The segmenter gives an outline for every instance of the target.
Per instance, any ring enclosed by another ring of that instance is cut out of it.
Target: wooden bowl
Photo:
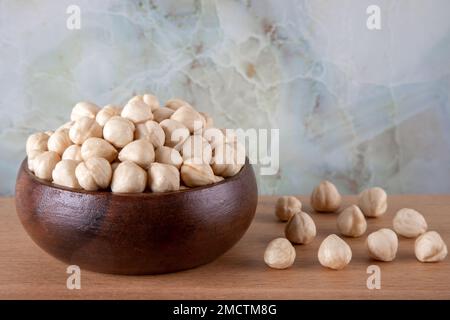
[[[88,192],[57,186],[37,178],[28,170],[26,158],[20,167],[16,184],[16,206],[19,217],[24,227],[36,244],[53,256],[68,264],[73,264],[92,271],[116,274],[152,274],[173,272],[202,265],[214,260],[231,248],[243,235],[248,228],[254,216],[257,203],[257,187],[254,172],[248,161],[237,175],[213,185],[180,191],[163,193],[118,194],[107,191]]]

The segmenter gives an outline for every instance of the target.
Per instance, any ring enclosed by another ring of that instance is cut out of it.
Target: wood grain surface
[[[239,243],[224,255],[208,265],[176,273],[151,276],[121,276],[101,274],[81,270],[81,290],[67,290],[66,285],[66,265],[49,256],[36,246],[26,234],[15,212],[13,198],[0,198],[0,299],[266,299],[446,299],[450,299],[450,258],[440,263],[424,264],[416,261],[413,250],[415,240],[400,238],[398,255],[395,261],[386,263],[369,260],[364,246],[365,236],[355,239],[346,239],[353,251],[353,260],[344,270],[336,271],[325,269],[317,262],[317,250],[323,238],[336,231],[335,224],[336,214],[311,214],[318,227],[318,236],[310,245],[296,246],[297,256],[294,266],[287,270],[272,270],[265,265],[262,258],[267,243],[274,238],[283,235],[284,223],[277,222],[273,213],[276,197],[260,197],[255,220]],[[401,196],[390,196],[388,213],[382,217],[368,220],[368,232],[391,226],[393,214],[403,206],[418,209],[426,218],[431,230],[439,231],[446,243],[450,245],[450,196],[405,195]],[[381,268],[381,290],[369,290],[366,286],[368,266],[374,264]],[[307,212],[311,211],[306,197],[300,197]],[[346,205],[353,203],[356,197],[348,196],[344,198]]]

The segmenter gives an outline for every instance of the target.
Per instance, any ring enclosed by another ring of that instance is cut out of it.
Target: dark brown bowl
[[[257,187],[254,172],[248,161],[239,174],[213,185],[174,192],[160,193],[118,194],[107,191],[92,192],[75,190],[57,186],[37,178],[28,170],[26,158],[19,169],[16,185],[16,206],[19,217],[24,227],[36,244],[53,256],[69,264],[74,264],[86,269],[99,272],[117,274],[152,274],[172,272],[200,266],[214,260],[231,248],[243,235],[248,228],[254,216],[257,203]]]

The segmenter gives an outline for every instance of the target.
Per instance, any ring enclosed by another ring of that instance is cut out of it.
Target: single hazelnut
[[[415,242],[415,254],[417,259],[421,262],[438,262],[443,260],[446,258],[448,251],[446,244],[438,233],[434,231],[428,231],[418,237]]]
[[[146,169],[148,168],[151,163],[155,161],[155,155],[153,146],[148,140],[144,139],[140,139],[129,143],[121,150],[118,156],[118,159],[123,162],[128,160],[133,162]]]
[[[105,140],[106,140],[118,148],[122,148],[133,140],[134,136],[135,126],[131,121],[125,118],[118,116],[112,116],[106,123],[103,128],[103,135]]]
[[[296,256],[296,252],[290,241],[284,238],[276,238],[269,243],[265,251],[264,256],[264,260],[267,265],[272,268],[277,269],[284,269],[288,268],[292,266],[295,260]]]
[[[52,172],[53,183],[62,186],[78,189],[80,188],[80,184],[79,184],[76,176],[75,175],[75,170],[79,162],[72,160],[63,160],[58,162]]]
[[[72,126],[69,131],[69,136],[72,142],[76,144],[80,145],[89,138],[93,137],[102,138],[102,128],[94,119],[87,117],[80,117]]]
[[[66,149],[62,155],[62,160],[73,160],[79,162],[80,162],[84,159],[82,159],[81,150],[81,146],[77,145],[71,145]]]
[[[49,151],[53,151],[57,153],[61,156],[66,149],[71,145],[73,144],[70,138],[68,129],[63,129],[57,131],[50,136],[48,140],[47,146]]]
[[[378,187],[374,187],[366,190],[360,193],[358,200],[358,205],[366,217],[377,217],[382,215],[386,212],[387,208],[387,194],[383,189]]]
[[[181,150],[181,154],[184,160],[187,160],[192,158],[201,159],[205,163],[210,164],[212,157],[212,149],[210,145],[206,139],[199,135],[194,135],[187,138],[183,144]]]
[[[155,162],[167,164],[175,166],[178,169],[180,169],[183,162],[183,159],[178,151],[172,148],[164,146],[161,146],[156,149],[155,150]]]
[[[104,158],[110,162],[114,161],[117,157],[117,150],[107,141],[100,138],[90,138],[85,141],[81,147],[81,155],[83,160],[87,160],[94,157]]]
[[[153,120],[154,120],[159,123],[163,121],[164,120],[169,119],[171,116],[175,111],[171,109],[164,107],[160,107],[162,108],[155,109],[153,112]]]
[[[125,161],[120,163],[114,171],[112,176],[111,187],[112,192],[119,193],[139,193],[144,191],[146,187],[147,181],[147,175],[146,171],[139,166],[133,162],[129,161]]]
[[[108,160],[101,158],[97,158],[93,157],[88,159],[85,161],[78,164],[76,168],[75,173],[79,183],[83,189],[90,191],[95,191],[101,189],[106,189],[109,185],[111,181],[112,175],[112,168]]]
[[[179,122],[171,119],[167,119],[160,122],[160,125],[164,131],[165,135],[165,145],[169,147],[174,148],[179,151],[181,148],[185,140],[190,136],[189,131],[184,125]]]
[[[145,103],[142,96],[136,96],[131,99],[128,102],[124,107],[121,113],[121,116],[128,119],[136,124],[144,122],[148,120],[152,120],[153,116],[151,106]]]
[[[192,134],[194,131],[201,130],[205,125],[203,117],[194,109],[186,106],[182,106],[175,111],[170,118],[171,119],[179,122],[189,129],[189,132]]]
[[[323,240],[319,248],[318,255],[318,259],[322,266],[337,270],[343,269],[351,260],[352,256],[352,252],[350,246],[343,240],[335,234],[331,234]]]
[[[315,211],[320,212],[335,212],[340,208],[341,204],[341,196],[334,184],[330,182],[325,180],[326,181],[321,181],[319,185],[314,189],[311,195],[311,200],[310,198],[311,205]]]
[[[33,172],[34,172],[34,162],[35,158],[46,151],[36,150],[30,150],[28,154],[27,155],[27,161],[28,169]]]
[[[180,174],[177,168],[171,165],[159,163],[152,163],[148,170],[148,184],[152,192],[162,192],[175,191],[179,190],[180,186]]]
[[[181,168],[181,178],[185,185],[190,187],[194,187],[206,185],[210,184],[215,183],[215,176],[209,164],[205,164],[200,161],[202,160],[198,160],[194,159],[185,160]]]
[[[29,136],[26,142],[26,152],[28,156],[32,150],[45,151],[49,150],[48,149],[47,145],[48,143],[49,137],[46,133],[40,132],[33,134]]]
[[[151,107],[151,110],[152,112],[160,107],[160,104],[156,96],[155,96],[151,94],[144,94],[142,98],[145,103]]]
[[[368,250],[369,256],[375,260],[386,261],[390,261],[394,260],[397,252],[398,246],[398,239],[396,233],[390,229],[384,228],[370,234],[367,238],[366,243]]]
[[[367,223],[365,218],[359,207],[355,205],[351,205],[342,211],[339,215],[337,219],[337,227],[340,233],[346,236],[353,237],[358,237],[362,235],[366,232],[367,227]]]
[[[176,98],[172,98],[166,102],[165,107],[171,109],[175,111],[182,107],[188,107],[192,109],[194,109],[189,103],[183,100]]]
[[[158,123],[154,121],[150,120],[143,123],[136,125],[135,139],[146,139],[156,148],[160,146],[164,145],[165,139],[165,135],[164,131]]]
[[[122,112],[121,108],[110,104],[103,107],[96,115],[95,121],[99,124],[102,128],[110,118],[114,116],[120,116],[121,110]]]
[[[307,244],[311,242],[315,238],[316,234],[316,228],[315,224],[313,220],[307,213],[300,211],[293,214],[287,223],[285,229],[285,235],[287,239],[293,243],[298,244]]]
[[[398,211],[394,217],[393,222],[393,227],[396,233],[405,237],[410,238],[415,238],[427,231],[428,226],[426,221],[422,214],[421,214],[415,210],[407,208],[403,208]]]
[[[78,120],[80,118],[85,116],[90,118],[95,119],[96,115],[100,109],[96,104],[89,102],[78,102],[74,107],[72,110],[71,115],[71,120],[74,121]]]
[[[281,196],[283,197],[279,197],[276,203],[275,212],[276,216],[282,221],[287,221],[296,213],[301,212],[302,207],[302,203],[296,197],[292,196]]]
[[[45,151],[40,154],[34,158],[33,163],[33,167],[35,176],[39,178],[44,180],[51,181],[52,179],[52,172],[56,165],[61,159],[59,154],[53,151]]]
[[[211,161],[214,174],[219,176],[228,177],[236,175],[242,168],[245,163],[245,150],[240,144],[236,144],[232,145],[227,143],[220,145],[216,146],[214,150],[214,155]]]

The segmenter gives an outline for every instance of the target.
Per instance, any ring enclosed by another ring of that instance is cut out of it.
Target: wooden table
[[[277,222],[273,213],[276,197],[264,197],[260,199],[255,220],[246,234],[238,244],[222,257],[206,266],[178,273],[153,276],[119,276],[93,273],[81,270],[81,290],[70,290],[66,288],[67,266],[46,254],[32,242],[23,229],[16,215],[13,198],[0,198],[0,299],[9,299],[289,299],[450,299],[450,257],[439,263],[423,264],[416,260],[414,254],[414,240],[400,238],[399,251],[395,261],[388,263],[377,262],[369,259],[364,246],[365,236],[355,239],[346,239],[353,251],[353,259],[347,267],[340,271],[327,270],[318,263],[317,251],[322,239],[335,231],[336,214],[312,214],[318,228],[318,236],[310,245],[296,246],[297,256],[294,266],[287,270],[272,270],[265,265],[262,257],[267,243],[275,237],[283,236],[284,223]],[[450,196],[405,195],[401,196],[390,196],[388,213],[384,217],[368,220],[368,232],[384,227],[391,227],[393,214],[402,207],[412,207],[423,213],[428,222],[430,229],[438,231],[446,242],[450,246]],[[367,290],[367,266],[376,264],[381,268],[381,290]],[[300,197],[307,212],[311,211],[306,197]],[[349,196],[345,198],[345,205],[354,203],[355,197]]]

